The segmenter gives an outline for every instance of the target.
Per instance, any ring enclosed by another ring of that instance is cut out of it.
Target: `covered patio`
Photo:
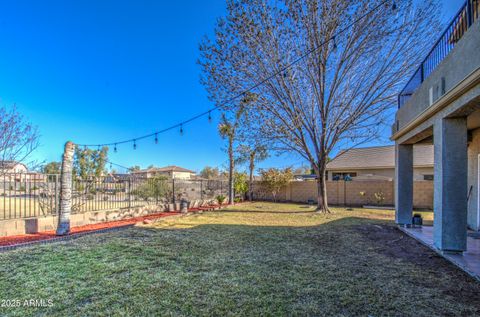
[[[467,235],[467,242],[468,248],[463,254],[442,252],[434,246],[433,230],[433,226],[425,226],[421,227],[400,227],[400,230],[422,243],[434,251],[438,253],[446,259],[476,279],[480,281],[480,234],[477,232],[469,231]]]
[[[477,12],[478,1],[468,0],[441,36],[420,66],[416,74],[408,83],[399,97],[399,106],[392,129],[392,139],[396,144],[395,163],[396,167],[395,188],[396,222],[401,230],[412,236],[477,278],[480,274],[480,242],[476,237],[480,235],[480,54],[480,23]],[[412,228],[413,202],[413,148],[420,144],[434,144],[434,227]],[[452,45],[451,34],[459,34]],[[462,32],[458,33],[461,26]]]

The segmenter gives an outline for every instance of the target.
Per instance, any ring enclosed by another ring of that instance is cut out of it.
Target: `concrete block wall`
[[[433,181],[415,181],[413,188],[413,204],[415,208],[422,208],[433,209],[433,197],[434,185]]]
[[[352,181],[348,182],[338,181],[327,181],[327,198],[330,205],[349,206],[377,205],[377,200],[374,193],[383,193],[384,200],[382,205],[394,206],[394,182],[381,180],[368,180],[366,181]],[[277,201],[288,201],[302,203],[306,202],[310,200],[316,201],[317,195],[317,184],[313,181],[303,181],[299,182],[292,182],[277,195]],[[433,209],[433,181],[414,181],[414,208],[420,208]],[[261,186],[261,182],[257,182],[254,188],[254,196],[256,200],[273,200],[273,196]]]

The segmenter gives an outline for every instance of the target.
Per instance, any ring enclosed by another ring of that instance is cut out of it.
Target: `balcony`
[[[480,0],[468,0],[462,7],[433,46],[398,96],[398,108],[394,124],[392,126],[392,140],[396,140],[400,137],[421,126],[431,130],[433,115],[443,109],[448,112],[466,105],[466,99],[473,101],[472,97],[479,98],[479,94],[471,89],[480,89]],[[427,131],[426,135],[432,132]]]
[[[398,96],[398,108],[400,108],[406,103],[422,84],[432,73],[454,48],[459,41],[479,17],[480,5],[480,0],[467,0],[430,51],[421,63],[419,67]]]

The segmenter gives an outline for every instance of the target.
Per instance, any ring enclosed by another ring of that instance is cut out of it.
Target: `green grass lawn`
[[[393,225],[393,211],[336,209],[329,215],[316,214],[309,206],[283,204],[255,203],[232,207],[224,211],[169,218],[153,223],[116,232],[89,236],[67,242],[33,247],[0,254],[0,300],[19,300],[22,307],[25,300],[52,300],[52,307],[28,308],[0,308],[0,316],[91,316],[204,315],[208,316],[267,315],[406,316],[471,315],[480,314],[480,284],[421,245],[399,232]]]

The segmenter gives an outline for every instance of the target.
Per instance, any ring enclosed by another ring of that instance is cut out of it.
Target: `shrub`
[[[150,198],[158,198],[165,197],[169,196],[170,192],[169,182],[167,177],[163,176],[156,176],[156,177],[149,179],[144,183],[140,185],[135,189],[131,191],[131,194],[137,196],[143,200],[147,200]]]
[[[221,205],[225,202],[226,198],[224,195],[220,195],[216,196],[216,198],[217,202]]]
[[[286,187],[293,178],[293,174],[290,168],[282,169],[271,168],[266,170],[261,170],[262,184],[267,191],[271,192],[274,201],[276,201],[276,197],[282,188]]]
[[[375,198],[377,203],[377,205],[382,205],[385,199],[385,194],[382,191],[374,193]]]
[[[244,197],[248,190],[247,173],[235,172],[234,175],[234,192],[239,195],[239,196]]]

